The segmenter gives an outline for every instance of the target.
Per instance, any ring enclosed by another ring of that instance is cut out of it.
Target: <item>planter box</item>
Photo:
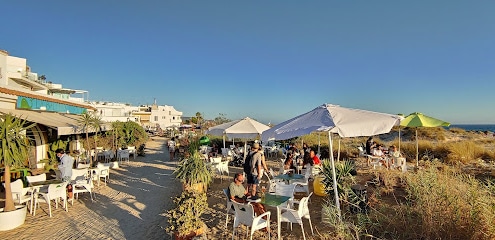
[[[5,231],[13,229],[18,227],[24,224],[27,212],[27,207],[24,205],[20,205],[16,206],[17,210],[12,211],[8,212],[3,212],[3,208],[0,208],[0,231]]]

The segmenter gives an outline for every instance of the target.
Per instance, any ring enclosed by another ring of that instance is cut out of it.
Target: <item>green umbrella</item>
[[[450,126],[450,123],[431,117],[422,114],[422,113],[415,112],[410,114],[406,117],[400,122],[400,126],[411,127],[415,127],[416,129],[416,164],[418,167],[419,161],[419,152],[418,154],[419,149],[418,145],[417,128],[420,127],[435,127],[446,126],[446,127]]]
[[[199,141],[200,145],[208,145],[210,143],[210,139],[206,136],[202,136]]]

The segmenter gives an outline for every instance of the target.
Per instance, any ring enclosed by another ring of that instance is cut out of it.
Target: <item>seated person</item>
[[[305,153],[304,155],[303,166],[305,166],[305,167],[309,164],[311,166],[315,165],[314,164],[314,161],[313,160],[310,153],[313,150],[310,150],[309,153]]]
[[[240,203],[244,203],[248,202],[246,198],[250,197],[247,189],[243,186],[244,180],[244,175],[241,173],[236,173],[234,176],[234,181],[229,185],[228,189],[229,194],[229,198],[233,201]],[[250,203],[253,207],[254,212],[258,215],[262,214],[262,213],[266,212],[265,208],[264,207],[261,203]]]
[[[398,151],[396,146],[394,145],[392,145],[390,149],[389,154],[390,155],[392,159],[391,160],[391,164],[395,164],[395,159],[403,156],[402,155],[399,151]]]
[[[208,155],[210,157],[215,157],[220,154],[221,154],[221,151],[217,144],[213,144],[213,146],[211,150]]]
[[[376,146],[378,147],[373,148],[372,154],[373,156],[382,157],[384,156],[384,154],[380,147],[381,146]]]
[[[296,168],[294,164],[295,158],[293,153],[289,151],[287,154],[287,157],[284,163],[284,170],[289,170],[291,169],[296,170]]]
[[[311,150],[310,153],[310,157],[314,165],[319,165],[321,164],[320,159],[316,155],[314,151],[315,150]]]

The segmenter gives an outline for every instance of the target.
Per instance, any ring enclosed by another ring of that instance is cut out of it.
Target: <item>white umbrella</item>
[[[279,124],[267,130],[262,133],[262,140],[272,138],[279,140],[283,140],[308,134],[314,131],[323,131],[328,132],[329,142],[329,150],[332,167],[335,202],[338,211],[339,219],[341,216],[339,199],[337,191],[337,185],[332,145],[332,140],[331,133],[337,133],[342,137],[348,137],[371,136],[390,132],[393,126],[399,124],[402,117],[396,115],[341,107],[337,105],[327,104],[323,104],[315,109]]]
[[[223,144],[225,149],[225,137],[228,137],[230,139],[236,138],[249,139],[254,139],[260,136],[262,132],[270,128],[270,127],[248,117],[242,119],[233,121],[215,126],[208,129],[207,134],[215,136],[223,136]],[[246,155],[246,146],[247,142],[245,140],[245,148],[244,155]]]

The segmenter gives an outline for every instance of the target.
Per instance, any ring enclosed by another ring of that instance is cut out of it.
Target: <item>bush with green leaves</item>
[[[339,195],[340,199],[347,201],[350,193],[351,193],[351,186],[356,183],[355,177],[351,173],[356,170],[355,164],[352,161],[346,160],[343,161],[335,162],[335,167],[337,184],[337,188]],[[323,182],[325,190],[328,195],[332,196],[334,195],[332,163],[329,159],[323,159],[322,161],[320,174],[323,176]]]
[[[169,225],[166,229],[166,231],[171,232],[177,232],[179,236],[184,236],[194,231],[203,227],[204,223],[201,219],[201,216],[208,207],[206,193],[200,193],[193,191],[183,191],[181,195],[177,197],[175,197],[173,201],[175,205],[174,208],[167,211],[168,217],[168,221]]]

